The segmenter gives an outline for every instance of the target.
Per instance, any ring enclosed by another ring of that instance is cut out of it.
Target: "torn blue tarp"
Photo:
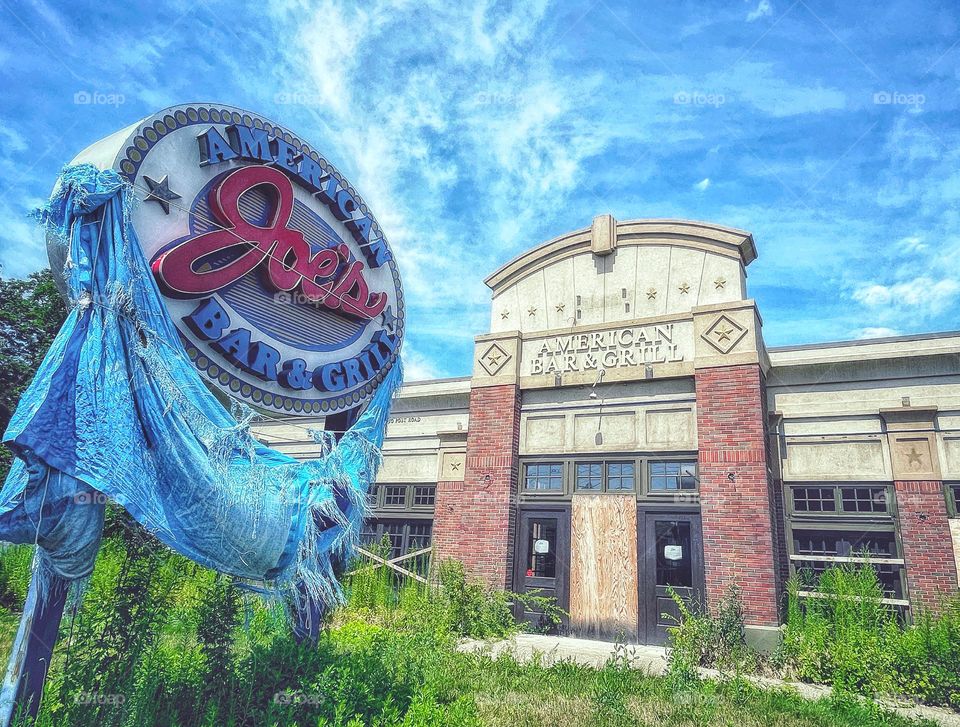
[[[314,432],[318,458],[302,462],[260,444],[248,430],[256,414],[239,404],[229,413],[203,382],[184,352],[129,220],[131,188],[115,171],[80,165],[65,169],[41,220],[66,249],[65,277],[71,305],[70,313],[12,418],[3,440],[18,456],[0,494],[0,540],[39,544],[47,567],[62,578],[77,579],[90,573],[99,542],[105,498],[113,499],[170,548],[209,568],[283,592],[323,609],[340,594],[331,561],[348,554],[358,539],[368,488],[375,478],[391,399],[401,380],[399,359],[358,421],[335,444],[329,432]]]

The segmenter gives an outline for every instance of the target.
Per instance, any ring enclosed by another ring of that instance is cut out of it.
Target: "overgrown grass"
[[[883,603],[883,590],[872,567],[868,564],[840,565],[827,569],[819,577],[801,582],[795,578],[788,585],[788,616],[781,645],[773,655],[761,654],[747,646],[740,593],[733,589],[711,614],[674,598],[684,618],[671,630],[670,677],[677,685],[695,676],[697,667],[711,667],[734,673],[761,673],[833,686],[838,695],[904,696],[926,703],[960,709],[960,596],[945,597],[939,613],[920,612],[906,625],[892,607]],[[800,591],[816,593],[816,597],[801,596]]]
[[[912,723],[853,700],[807,701],[789,692],[759,690],[739,680],[723,684],[689,678],[682,683],[631,669],[624,649],[600,670],[563,662],[548,666],[535,661],[526,664],[456,650],[460,635],[503,636],[520,628],[509,616],[512,597],[470,582],[457,565],[445,566],[440,590],[409,580],[396,581],[385,569],[362,570],[347,580],[347,604],[332,615],[316,646],[300,646],[292,639],[283,610],[246,598],[228,581],[167,551],[114,515],[88,592],[75,616],[67,615],[37,725],[85,725],[255,726],[266,725],[497,725],[770,725],[907,725]],[[0,552],[0,592],[19,598],[26,584],[29,551],[17,549]]]
[[[945,597],[939,613],[918,612],[909,624],[903,625],[892,607],[882,603],[883,591],[874,571],[869,565],[842,565],[827,569],[814,584],[803,584],[795,578],[789,585],[788,623],[784,635],[784,656],[790,669],[802,679],[832,684],[840,690],[858,693],[902,694],[929,703],[960,708],[960,596]],[[821,597],[803,599],[797,592],[813,587]]]

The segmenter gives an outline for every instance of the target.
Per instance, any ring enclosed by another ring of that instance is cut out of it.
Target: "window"
[[[650,463],[650,491],[655,492],[663,492],[683,490],[697,490],[696,461],[656,461]]]
[[[960,515],[960,511],[958,511],[958,505],[960,505],[960,483],[948,483],[946,487],[948,513],[953,517]]]
[[[368,490],[367,495],[367,503],[368,507],[373,508],[377,507],[378,501],[379,490],[376,485],[372,485]]]
[[[890,493],[888,487],[881,485],[812,485],[790,486],[792,511],[797,514],[813,514],[822,513],[829,516],[846,514],[855,515],[885,515],[891,512]]]
[[[407,520],[392,519],[388,520],[372,520],[365,522],[361,535],[361,543],[377,552],[382,543],[388,547],[387,559],[399,558],[403,556],[426,548],[431,545],[432,529],[432,522],[428,520]],[[429,570],[430,553],[425,553],[415,557],[400,561],[397,565],[425,576]]]
[[[880,486],[876,487],[840,487],[843,512],[854,513],[884,513],[888,511],[887,488]]]
[[[602,463],[578,463],[576,466],[576,481],[575,486],[577,491],[588,490],[601,491],[603,483],[602,478]]]
[[[817,483],[811,484],[785,485],[785,498],[788,508],[787,524],[791,534],[788,540],[790,571],[800,579],[802,592],[813,591],[818,576],[832,566],[869,563],[874,570],[887,598],[897,605],[906,605],[905,566],[898,546],[889,485],[869,483],[845,484]]]
[[[436,487],[433,485],[418,485],[414,487],[413,502],[413,507],[433,507],[435,503],[435,495]]]
[[[563,467],[561,463],[527,464],[525,468],[524,490],[541,491],[550,491],[563,492]]]
[[[406,495],[407,487],[402,485],[389,485],[384,488],[384,501],[383,503],[385,507],[404,507],[406,503]]]
[[[834,512],[836,508],[834,488],[829,487],[825,488],[813,487],[798,487],[793,489],[793,504],[795,512]]]
[[[633,462],[612,462],[607,464],[607,489],[611,491],[635,491],[635,466]]]

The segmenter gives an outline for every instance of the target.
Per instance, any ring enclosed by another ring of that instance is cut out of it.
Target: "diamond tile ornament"
[[[728,354],[746,334],[748,330],[724,314],[718,317],[703,333],[701,337],[722,354]]]
[[[503,369],[506,364],[511,360],[512,356],[508,353],[497,343],[492,343],[480,357],[479,361],[484,370],[491,376],[494,376]]]

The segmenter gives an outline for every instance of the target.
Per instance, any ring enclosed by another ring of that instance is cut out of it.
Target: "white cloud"
[[[772,5],[769,0],[760,0],[756,8],[749,12],[745,19],[749,22],[752,22],[760,18],[772,15],[773,11]]]
[[[889,337],[900,335],[899,331],[894,328],[882,327],[866,327],[852,330],[849,337],[856,339],[865,339]]]
[[[898,241],[897,246],[900,250],[906,253],[915,253],[925,251],[928,247],[920,236],[907,236]]]
[[[925,316],[938,315],[946,310],[960,294],[960,282],[950,278],[935,280],[926,276],[920,276],[912,279],[887,285],[876,283],[862,284],[852,292],[854,300],[870,308],[886,308],[889,313],[897,314],[904,313]]]
[[[693,187],[698,191],[702,192],[708,189],[711,185],[711,181],[709,177],[708,177],[694,184]]]

